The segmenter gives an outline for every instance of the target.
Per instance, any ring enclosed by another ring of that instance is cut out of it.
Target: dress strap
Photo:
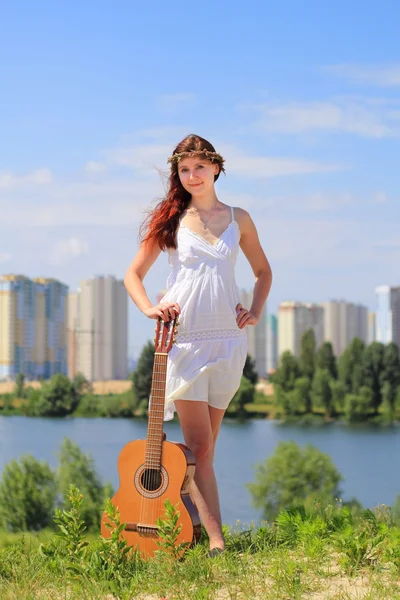
[[[234,214],[234,209],[231,205],[231,209],[232,223],[235,219]]]

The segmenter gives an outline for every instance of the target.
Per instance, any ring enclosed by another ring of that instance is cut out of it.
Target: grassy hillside
[[[363,599],[367,600],[400,599],[400,528],[395,524],[390,509],[383,507],[354,516],[347,507],[318,507],[310,514],[300,507],[281,512],[275,523],[247,529],[226,530],[227,552],[214,559],[208,558],[206,538],[178,561],[170,552],[166,542],[154,559],[145,561],[126,549],[117,538],[106,540],[94,535],[85,538],[79,518],[79,499],[74,498],[71,509],[59,515],[59,524],[64,529],[57,535],[50,531],[34,534],[1,534],[0,539],[0,596],[2,600],[102,599],[185,600],[237,600],[246,599],[269,600],[327,600]],[[118,516],[113,518],[118,528]]]

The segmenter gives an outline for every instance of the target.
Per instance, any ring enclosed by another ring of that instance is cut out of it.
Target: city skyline
[[[111,276],[96,276],[82,281],[75,292],[56,279],[28,278],[22,275],[0,275],[0,380],[12,380],[20,371],[29,379],[48,378],[57,373],[67,374],[71,379],[80,372],[90,381],[128,378],[128,336],[127,316],[128,296],[123,281]],[[326,301],[321,303],[285,301],[279,304],[277,316],[269,314],[265,304],[259,323],[255,327],[247,328],[248,353],[253,359],[259,376],[264,377],[275,369],[283,352],[288,351],[300,357],[302,336],[309,328],[314,331],[317,349],[325,342],[330,342],[335,356],[340,356],[355,337],[368,344],[375,340],[386,344],[393,340],[400,347],[400,287],[377,286],[375,290],[377,305],[377,312],[369,312],[367,306],[347,302],[342,299]],[[253,290],[240,289],[239,294],[241,304],[251,306]],[[158,303],[166,290],[160,290],[157,295]]]
[[[278,358],[285,349],[291,349],[295,354],[299,353],[301,334],[308,325],[316,330],[317,345],[321,345],[321,340],[331,341],[336,355],[340,355],[355,335],[367,343],[374,339],[385,342],[389,333],[382,334],[375,326],[375,319],[380,323],[384,318],[387,328],[392,330],[387,318],[393,314],[395,326],[394,335],[399,336],[400,326],[398,316],[400,312],[400,287],[376,286],[374,290],[376,297],[376,310],[370,311],[362,304],[333,299],[320,302],[298,302],[291,300],[285,300],[278,304],[276,316],[269,312],[266,303],[260,321],[256,327],[248,332],[249,353],[256,361],[258,372],[268,372],[275,360],[275,352]],[[74,331],[87,334],[91,331],[96,314],[96,323],[101,323],[106,314],[102,318],[99,312],[104,311],[104,302],[109,305],[107,320],[109,332],[105,333],[106,328],[104,324],[96,325],[96,335],[102,337],[104,345],[105,336],[114,339],[112,322],[119,327],[118,338],[128,337],[123,344],[133,345],[131,340],[129,344],[129,336],[136,335],[126,325],[125,315],[129,304],[129,297],[122,281],[117,279],[112,275],[96,275],[81,281],[79,287],[74,291],[69,289],[64,283],[54,279],[33,278],[32,282],[40,286],[52,283],[64,288],[68,301],[68,319],[66,326],[68,340],[70,346]],[[93,369],[93,358],[89,358],[89,349],[85,361],[91,365],[71,367],[71,361],[80,362],[75,356],[72,360],[70,349],[68,355],[68,371],[72,375],[81,370],[90,380]],[[101,296],[100,289],[89,291],[100,282],[102,286],[111,284],[107,300],[102,299],[96,310],[94,306],[89,310],[88,300],[83,303],[83,298],[87,296],[91,304],[99,302],[94,296]],[[0,279],[5,282],[23,280],[31,281],[25,275],[0,274]],[[250,305],[252,296],[252,290],[240,289],[240,302]],[[283,318],[289,309],[305,315],[296,318],[290,323]],[[133,359],[137,360],[143,347],[149,339],[144,339],[136,355],[128,353],[126,362]],[[382,292],[385,296],[390,293],[394,299],[391,306],[389,301],[385,300],[382,308]],[[267,334],[275,329],[276,340],[273,344]],[[157,292],[155,302],[159,302],[165,291],[164,289]],[[0,315],[0,334],[3,330],[2,322],[6,313]],[[316,314],[318,310],[324,312],[309,319],[308,313]],[[117,299],[111,289],[118,285]],[[80,304],[87,307],[86,314],[79,308]],[[111,365],[113,358],[101,359]],[[275,325],[271,327],[271,318],[275,319]],[[383,307],[386,311],[391,310],[390,315],[383,312]],[[274,354],[273,359],[269,354],[267,348]],[[117,374],[118,368],[110,367]],[[111,340],[110,347],[116,345]],[[96,337],[93,332],[93,342]],[[282,341],[285,336],[288,341]],[[138,342],[137,336],[133,341]],[[76,339],[73,346],[77,344]]]

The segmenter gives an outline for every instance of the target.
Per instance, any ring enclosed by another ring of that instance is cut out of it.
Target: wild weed
[[[165,508],[165,518],[159,518],[157,521],[158,532],[160,538],[157,543],[161,551],[174,560],[181,559],[185,552],[190,546],[190,542],[183,542],[177,543],[182,526],[178,524],[180,513],[177,508],[173,506],[169,500],[166,500],[164,504]]]

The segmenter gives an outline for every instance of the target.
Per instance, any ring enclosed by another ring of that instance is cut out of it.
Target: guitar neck
[[[168,354],[156,352],[154,356],[154,361],[151,392],[151,399],[150,403],[145,455],[146,467],[159,470],[161,466],[161,461],[163,434],[164,406],[165,402],[167,362]]]

